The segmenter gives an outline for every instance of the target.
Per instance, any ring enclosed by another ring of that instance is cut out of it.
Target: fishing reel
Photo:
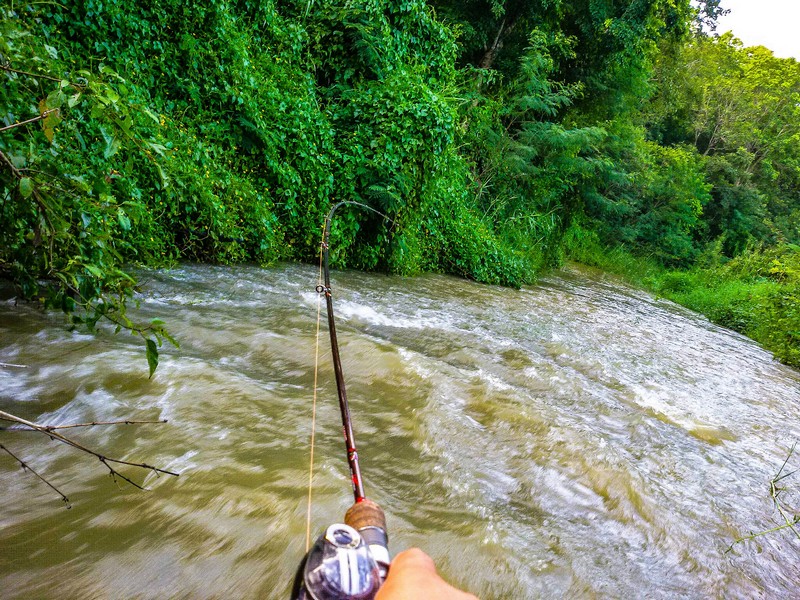
[[[295,600],[373,600],[388,573],[389,559],[385,520],[382,509],[374,502],[365,499],[350,508],[345,516],[345,523],[330,525],[318,539],[301,563],[296,576],[291,598]]]

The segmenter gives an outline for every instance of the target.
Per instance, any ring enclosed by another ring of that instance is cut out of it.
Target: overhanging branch
[[[54,430],[75,427],[83,427],[99,425],[145,423],[147,421],[133,421],[99,422],[60,426],[51,426],[35,423],[4,411],[0,411],[0,419],[22,425],[30,430],[34,430],[47,436],[54,440],[96,457],[109,469],[109,474],[116,483],[119,478],[142,490],[147,489],[135,482],[114,468],[112,464],[124,465],[146,469],[151,471],[157,475],[164,474],[178,477],[179,473],[156,467],[143,462],[136,462],[105,456],[87,447],[80,443],[57,432]],[[64,495],[42,477],[34,472],[37,476],[54,489],[65,499]],[[17,457],[12,454],[25,468],[31,469]],[[167,420],[149,422],[164,423]],[[10,454],[7,448],[0,446],[4,450]]]

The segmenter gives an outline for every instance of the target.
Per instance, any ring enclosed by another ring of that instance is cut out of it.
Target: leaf
[[[130,133],[131,126],[132,124],[132,120],[130,116],[126,114],[124,117],[115,121],[118,126],[126,133]]]
[[[168,149],[164,146],[160,144],[151,142],[146,142],[157,154],[163,157],[165,156],[165,152],[164,151]]]
[[[45,105],[46,109],[59,108],[61,107],[66,99],[66,95],[60,89],[56,89],[51,92],[45,99]]]
[[[57,50],[53,47],[46,44],[45,43],[44,47],[50,57],[56,60],[58,59],[58,54]]]
[[[95,277],[100,279],[103,278],[103,273],[101,269],[96,266],[92,264],[84,264],[85,270]]]
[[[160,334],[166,339],[176,348],[180,348],[180,344],[179,343],[173,336],[168,333],[166,329],[161,329]]]
[[[42,121],[42,125],[44,133],[49,142],[53,142],[55,128],[62,120],[60,113],[61,112],[57,110],[49,113]]]
[[[119,224],[123,231],[130,231],[131,227],[131,222],[129,218],[126,214],[124,210],[120,207],[117,212],[118,220]]]
[[[149,109],[145,107],[144,109],[143,107],[143,112],[149,117],[157,124],[160,124],[160,121],[159,116]]]
[[[27,158],[23,155],[17,155],[11,154],[7,156],[11,161],[14,166],[18,169],[24,169],[27,164]]]
[[[116,75],[116,73],[109,67],[103,63],[101,63],[98,68],[98,69],[101,74],[105,74]]]
[[[120,150],[121,146],[121,141],[115,136],[111,136],[113,137],[107,138],[107,143],[106,147],[104,151],[104,158],[108,159],[116,154]]]
[[[153,378],[152,377],[158,366],[159,362],[159,355],[158,351],[157,346],[154,340],[150,339],[146,339],[146,355],[149,368],[149,378]]]
[[[170,181],[166,173],[160,164],[156,164],[157,170],[158,170],[161,182],[161,189],[168,189]]]
[[[19,187],[21,195],[25,198],[29,198],[32,194],[34,190],[33,183],[31,179],[27,177],[23,177],[19,183]]]

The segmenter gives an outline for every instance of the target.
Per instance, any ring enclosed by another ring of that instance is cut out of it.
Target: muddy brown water
[[[800,541],[785,531],[724,551],[738,535],[775,526],[769,483],[799,436],[800,376],[744,337],[712,325],[702,317],[591,271],[571,267],[522,290],[484,286],[444,276],[406,278],[338,272],[333,275],[338,331],[366,491],[386,509],[392,551],[418,545],[433,556],[446,578],[484,598],[800,598]],[[0,431],[0,441],[68,495],[74,507],[65,511],[56,495],[0,452],[0,597],[10,598],[285,598],[304,546],[317,296],[315,267],[292,265],[269,268],[189,266],[143,275],[140,319],[163,318],[182,348],[164,348],[156,376],[149,381],[142,342],[133,336],[66,331],[62,317],[4,301],[0,309],[0,409],[47,424],[123,419],[168,419],[168,424],[71,429],[68,434],[103,453],[180,471],[180,478],[124,470],[150,491],[114,484],[99,461],[30,432]],[[329,349],[322,337],[313,518],[314,532],[341,518],[351,499]],[[791,478],[785,501],[793,502]]]

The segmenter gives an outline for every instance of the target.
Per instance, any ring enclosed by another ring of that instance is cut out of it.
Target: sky
[[[719,34],[732,30],[735,36],[742,40],[745,46],[763,45],[773,51],[776,56],[784,58],[793,57],[800,60],[800,0],[722,0],[721,5],[731,11],[728,15],[719,19],[717,30]]]

